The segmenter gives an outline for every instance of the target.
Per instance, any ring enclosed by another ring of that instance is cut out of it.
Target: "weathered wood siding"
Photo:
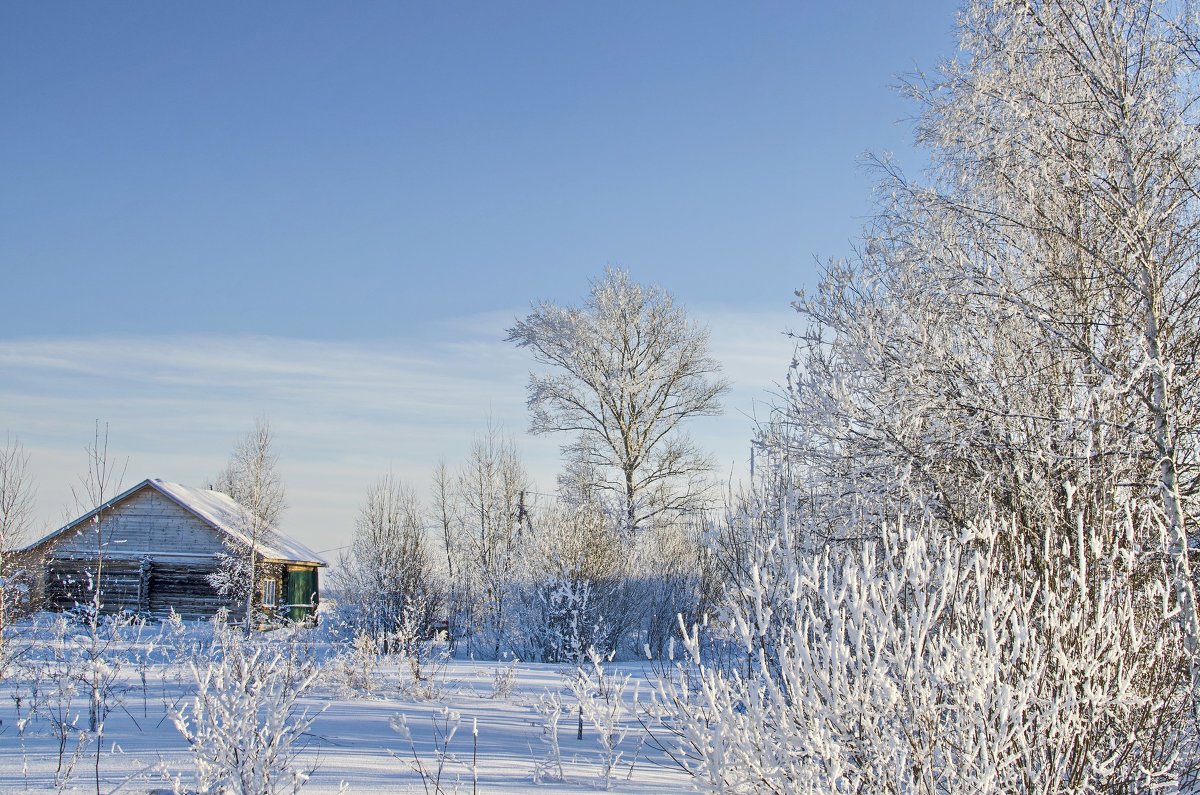
[[[211,617],[222,607],[233,607],[218,595],[206,578],[216,568],[209,564],[188,564],[156,563],[148,559],[136,562],[106,558],[100,569],[102,613],[136,613],[144,616],[160,618],[166,617],[172,609],[187,621]],[[91,603],[97,563],[95,559],[55,558],[47,561],[45,591],[48,609],[66,611]]]
[[[185,619],[201,619],[213,616],[220,607],[229,607],[206,579],[217,568],[217,556],[226,550],[217,531],[188,511],[149,486],[133,494],[102,514],[103,552],[100,580],[102,610],[106,613],[134,612],[151,617],[165,617],[173,609]],[[44,553],[46,561],[43,591],[47,608],[66,611],[92,600],[99,544],[94,521],[51,541]]]
[[[222,607],[235,609],[218,595],[205,578],[212,573],[215,567],[198,565],[156,564],[151,571],[148,610],[154,616],[166,616],[172,608],[186,620],[209,618]]]
[[[103,554],[106,559],[138,560],[147,556],[159,561],[175,560],[180,562],[200,556],[213,558],[225,549],[218,533],[194,515],[154,489],[147,487],[133,494],[103,514]],[[95,522],[87,522],[76,531],[70,531],[53,541],[52,557],[96,557],[98,542]]]

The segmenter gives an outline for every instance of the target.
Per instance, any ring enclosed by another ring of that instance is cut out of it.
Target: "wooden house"
[[[209,618],[224,606],[236,616],[243,608],[221,597],[208,576],[217,571],[223,556],[245,554],[250,547],[246,509],[225,494],[197,489],[150,478],[138,484],[21,551],[38,562],[41,575],[36,596],[46,609],[65,611],[92,602],[98,570],[101,610],[107,613],[129,612],[148,617],[164,617],[173,610],[185,619]],[[254,545],[258,573],[254,603],[275,614],[284,612],[295,621],[313,618],[319,597],[318,571],[329,564],[316,553],[273,528],[266,529]]]

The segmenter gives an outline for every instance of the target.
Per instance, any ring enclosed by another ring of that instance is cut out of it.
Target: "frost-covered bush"
[[[437,641],[424,641],[405,652],[395,655],[399,680],[399,693],[406,697],[427,700],[435,700],[443,697],[452,684],[447,675],[447,668],[450,661],[450,651],[445,643]]]
[[[564,702],[561,692],[547,691],[540,698],[535,707],[541,720],[541,732],[539,738],[543,745],[545,754],[542,759],[535,761],[533,778],[536,785],[549,781],[563,781],[565,777],[561,748],[559,740],[559,725],[570,707]]]
[[[380,658],[378,645],[373,636],[366,634],[360,634],[353,637],[349,650],[329,662],[324,668],[325,677],[346,691],[355,691],[369,693],[378,689],[380,683],[378,673]]]
[[[632,674],[620,674],[605,670],[603,658],[593,649],[589,649],[589,665],[577,669],[566,681],[578,703],[581,721],[586,722],[597,737],[600,747],[599,759],[600,779],[605,789],[611,789],[616,768],[625,753],[625,741],[632,729],[633,707],[638,698],[639,683],[633,681]]]
[[[829,552],[808,559],[768,553],[743,590],[749,609],[734,609],[730,622],[751,662],[749,671],[709,668],[701,659],[697,634],[689,632],[685,644],[698,681],[679,676],[661,682],[658,702],[669,709],[654,731],[711,793],[927,792],[1128,792],[1175,788],[1195,783],[1199,751],[1181,635],[1160,559],[1139,555],[1090,528],[1080,513],[1075,537],[1057,548],[1029,549],[1023,562],[1000,553],[1000,540],[1012,527],[993,515],[965,528],[960,538],[939,537],[931,524],[891,526],[879,541],[844,556]]]
[[[491,685],[491,699],[505,699],[511,695],[516,685],[518,660],[513,660],[504,665],[497,665],[494,670]]]
[[[172,721],[191,747],[196,765],[199,788],[204,792],[261,795],[300,788],[309,774],[295,765],[302,738],[315,718],[296,703],[320,673],[313,659],[289,659],[288,648],[259,638],[248,639],[220,622],[213,622],[213,644],[207,656],[190,662],[198,691],[190,705],[172,713]]]
[[[124,671],[129,662],[127,647],[139,640],[140,627],[126,617],[103,615],[91,611],[85,614],[91,620],[82,624],[61,613],[44,622],[36,620],[22,628],[22,654],[13,666],[9,683],[17,718],[17,729],[23,745],[25,738],[38,735],[50,736],[55,747],[55,786],[59,789],[71,786],[83,756],[90,748],[94,757],[89,767],[96,781],[100,781],[103,758],[113,747],[104,741],[106,722],[115,710],[128,711],[125,701],[129,688]]]
[[[75,629],[65,615],[57,615],[46,628],[34,627],[33,634],[42,636],[40,642],[23,661],[19,676],[27,687],[26,714],[19,728],[22,740],[28,734],[44,732],[53,738],[56,755],[54,783],[58,790],[71,784],[78,763],[86,751],[92,737],[87,728],[87,712],[83,704],[87,701],[86,672],[75,652],[74,635]]]

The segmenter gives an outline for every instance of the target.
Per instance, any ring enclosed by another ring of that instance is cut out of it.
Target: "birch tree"
[[[476,437],[467,460],[460,468],[455,486],[457,508],[454,513],[457,529],[453,543],[457,558],[455,568],[469,589],[468,606],[474,616],[468,621],[481,636],[477,641],[486,643],[486,652],[498,659],[514,639],[517,602],[524,563],[525,494],[530,490],[530,481],[511,438],[490,424],[485,432]]]
[[[677,514],[695,506],[704,492],[711,463],[682,427],[689,418],[721,413],[720,399],[728,385],[720,376],[720,364],[709,354],[709,332],[689,320],[667,291],[634,283],[626,272],[610,268],[593,285],[582,307],[561,307],[545,301],[535,304],[531,313],[508,330],[508,340],[531,350],[537,362],[552,368],[551,374],[531,374],[528,386],[532,434],[563,433],[572,436],[564,448],[565,456],[602,476],[592,486],[615,497],[627,530],[645,527],[657,517]]]
[[[0,670],[5,657],[3,652],[4,632],[13,603],[20,595],[17,565],[12,556],[13,552],[24,544],[31,526],[35,495],[34,487],[28,467],[28,455],[18,440],[7,436],[5,444],[0,450]]]
[[[246,543],[236,543],[212,578],[214,586],[227,597],[242,601],[244,622],[247,632],[253,627],[254,603],[260,576],[258,568],[259,546],[269,531],[278,524],[286,505],[286,492],[278,472],[278,461],[273,449],[274,438],[269,422],[264,418],[258,418],[254,428],[237,445],[226,467],[218,477],[214,489],[225,493],[238,503],[242,510],[239,520],[240,528],[246,539]]]

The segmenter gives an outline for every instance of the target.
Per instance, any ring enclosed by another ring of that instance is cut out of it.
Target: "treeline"
[[[477,437],[466,462],[454,472],[439,464],[424,500],[412,485],[386,474],[367,493],[357,523],[354,541],[341,555],[326,593],[337,602],[336,620],[377,639],[382,649],[408,650],[431,631],[444,628],[459,653],[479,659],[582,662],[590,648],[607,655],[662,657],[678,634],[678,616],[696,622],[715,607],[721,589],[704,540],[704,523],[683,519],[631,531],[623,524],[629,512],[612,510],[600,501],[535,493],[511,439],[494,427]]]

